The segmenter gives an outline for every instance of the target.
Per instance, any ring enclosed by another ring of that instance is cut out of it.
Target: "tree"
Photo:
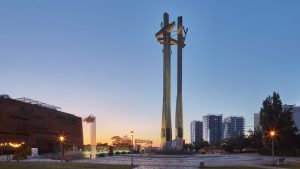
[[[209,147],[209,143],[208,142],[203,140],[202,138],[200,141],[196,142],[193,143],[194,149],[197,153],[201,148],[205,147]]]
[[[262,131],[263,142],[264,148],[269,149],[270,149],[270,140],[268,137],[268,132],[272,130],[275,130],[277,134],[276,138],[276,142],[279,148],[286,152],[287,149],[291,150],[294,146],[295,147],[297,143],[295,141],[297,137],[296,136],[297,129],[295,125],[295,123],[292,116],[292,107],[289,106],[283,107],[282,104],[280,97],[278,93],[274,92],[272,97],[268,96],[263,102],[260,112],[260,124]]]
[[[103,143],[99,142],[98,141],[97,146],[108,146],[108,143]]]
[[[258,130],[254,132],[251,130],[250,132],[249,130],[249,134],[246,138],[247,140],[246,142],[247,148],[261,149],[262,147],[262,136],[261,131]]]
[[[122,146],[131,147],[132,145],[132,141],[129,137],[125,136],[123,137],[117,136],[115,136],[111,138],[112,141],[112,145],[115,146]]]
[[[225,150],[225,151],[230,153],[235,152],[241,152],[243,149],[248,147],[248,142],[250,142],[248,138],[246,138],[242,133],[241,135],[235,138],[231,138],[223,140],[223,143],[222,141],[221,145]]]

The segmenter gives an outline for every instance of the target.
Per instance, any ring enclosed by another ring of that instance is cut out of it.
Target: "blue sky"
[[[83,117],[90,114],[95,114],[97,118],[97,140],[105,143],[111,136],[128,134],[132,130],[136,131],[136,137],[155,140],[159,145],[162,104],[162,46],[157,43],[154,35],[160,28],[163,13],[168,12],[172,20],[176,20],[177,16],[183,16],[183,23],[189,30],[186,41],[187,46],[183,49],[183,75],[184,137],[189,141],[189,124],[193,119],[202,120],[202,116],[208,113],[228,115],[243,115],[246,119],[246,126],[253,126],[253,113],[259,111],[263,99],[275,91],[279,92],[285,104],[299,104],[300,98],[299,76],[300,48],[300,18],[300,1],[240,1],[236,0],[228,1],[120,1],[95,1],[61,1],[13,1],[0,1],[0,75],[1,79],[0,92],[8,94],[14,98],[23,96],[60,106],[63,110]],[[174,125],[176,90],[176,48],[172,47],[172,116]],[[88,129],[85,124],[84,129]]]

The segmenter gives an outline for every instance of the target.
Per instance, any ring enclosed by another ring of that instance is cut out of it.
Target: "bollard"
[[[200,162],[200,166],[198,167],[201,168],[199,169],[204,168],[204,162]]]

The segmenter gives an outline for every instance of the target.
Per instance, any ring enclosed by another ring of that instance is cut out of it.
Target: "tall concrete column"
[[[163,22],[162,27],[159,32],[156,33],[156,37],[159,43],[163,45],[163,98],[162,117],[161,138],[161,146],[163,150],[170,150],[172,147],[172,136],[171,117],[171,96],[170,98],[171,90],[171,43],[173,43],[174,45],[175,40],[171,38],[171,32],[175,25],[175,22],[169,23],[169,15],[166,13],[164,13],[163,18]]]
[[[175,22],[169,23],[169,15],[166,13],[164,13],[163,18],[163,23],[161,24],[162,28],[156,33],[156,37],[159,43],[163,45],[163,97],[162,118],[161,137],[161,141],[162,145],[161,146],[163,150],[171,150],[172,148],[172,135],[171,114],[171,45],[176,45],[177,41],[176,40],[171,38],[171,34],[172,30],[175,26]]]
[[[164,39],[163,46],[163,99],[162,120],[162,125],[161,134],[162,144],[162,148],[167,150],[171,149],[172,143],[172,136],[171,115],[171,99],[170,95],[171,91],[171,43],[170,45],[171,38],[170,34],[171,34],[167,29],[163,29],[163,41]],[[167,27],[169,24],[169,15],[166,13],[164,13],[164,27]]]
[[[183,146],[183,115],[182,96],[182,49],[184,46],[183,33],[182,20],[182,16],[178,17],[177,26],[177,91],[176,110],[175,128],[176,136],[176,150],[182,150]]]

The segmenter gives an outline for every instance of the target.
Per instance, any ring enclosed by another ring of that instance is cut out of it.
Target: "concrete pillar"
[[[171,99],[170,95],[171,91],[171,43],[170,45],[171,39],[171,32],[168,32],[166,28],[163,31],[163,82],[163,98],[162,119],[162,125],[161,132],[162,148],[165,150],[170,150],[172,147],[172,135],[171,116],[171,106],[170,108],[171,103]],[[169,25],[169,15],[165,12],[163,17],[164,21],[163,26],[166,27]]]
[[[182,150],[183,146],[183,115],[182,96],[182,49],[184,46],[183,33],[182,20],[182,16],[178,17],[177,26],[177,91],[176,110],[175,124],[176,140],[176,150]]]

